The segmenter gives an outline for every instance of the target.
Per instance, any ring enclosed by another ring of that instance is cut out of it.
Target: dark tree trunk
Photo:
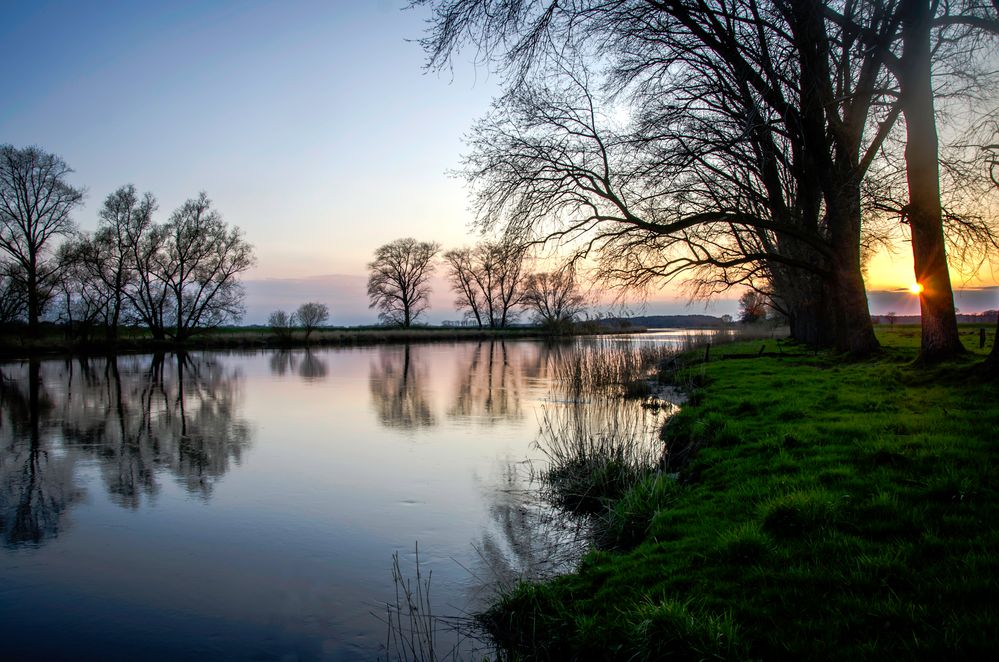
[[[790,309],[788,316],[791,337],[798,341],[814,347],[831,346],[834,342],[836,336],[833,322],[823,296],[819,298],[804,300]]]
[[[877,351],[880,346],[874,333],[864,283],[859,272],[859,255],[857,259],[858,266],[855,270],[848,256],[843,261],[837,264],[832,278],[833,298],[835,345],[838,350],[860,357],[869,355]]]
[[[40,299],[38,289],[37,268],[33,259],[28,269],[27,278],[28,315],[29,335],[34,338],[39,336],[40,330]]]
[[[113,308],[110,322],[106,330],[106,339],[111,342],[116,342],[118,338],[120,320],[122,304],[122,299],[120,294],[116,294],[112,304]],[[120,285],[117,291],[120,293]]]
[[[902,108],[907,130],[905,153],[909,199],[906,216],[910,227],[916,281],[924,287],[920,297],[922,337],[920,355],[923,360],[941,360],[963,353],[964,349],[959,338],[945,246],[940,199],[938,145],[931,77],[930,12],[928,0],[905,0],[907,7],[902,25],[903,47],[900,75]]]
[[[832,83],[834,74],[829,68],[829,39],[824,23],[822,3],[812,0],[795,0],[787,4],[800,60],[800,127],[788,127],[800,131],[802,202],[802,211],[817,221],[819,212],[818,195],[820,189],[825,203],[825,219],[828,230],[829,250],[824,305],[806,315],[807,329],[819,324],[829,327],[837,350],[859,357],[876,352],[879,348],[869,311],[860,258],[861,219],[859,151],[860,129],[851,129],[849,121],[831,120],[835,114]],[[829,311],[828,317],[822,314],[825,305]]]
[[[840,184],[828,200],[828,209],[832,251],[829,302],[833,310],[835,345],[837,349],[855,356],[866,356],[878,351],[880,345],[875,335],[861,269],[860,248],[861,214],[859,181],[856,176],[857,169],[851,164],[839,163],[835,175]]]
[[[829,304],[828,288],[826,283],[816,275],[798,270],[782,269],[774,273],[772,280],[775,290],[775,294],[780,301],[788,319],[790,338],[813,347],[827,347],[833,345],[836,337],[834,321]]]
[[[993,378],[999,378],[999,314],[997,314],[997,323],[995,335],[993,337],[993,344],[992,349],[985,361],[983,365],[986,373]]]

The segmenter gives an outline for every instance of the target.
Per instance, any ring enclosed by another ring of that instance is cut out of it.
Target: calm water
[[[431,571],[435,613],[455,615],[483,606],[497,583],[554,569],[565,559],[549,557],[551,540],[575,536],[570,524],[544,518],[527,476],[542,458],[534,444],[542,411],[564,412],[575,405],[553,388],[553,367],[576,347],[524,341],[237,353],[211,352],[4,363],[0,372],[0,657],[33,658],[371,659],[383,653],[385,603],[395,601],[391,570],[393,552],[399,551],[403,573],[414,572],[414,545],[418,540],[422,571]],[[590,342],[629,343],[621,337]],[[669,333],[653,341],[673,342]]]

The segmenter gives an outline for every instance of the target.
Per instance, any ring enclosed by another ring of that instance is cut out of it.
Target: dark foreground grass
[[[919,332],[900,327],[880,331],[886,351],[875,361],[852,363],[827,355],[712,362],[703,366],[695,399],[666,428],[667,445],[699,447],[678,477],[653,473],[613,504],[605,515],[613,550],[590,552],[577,572],[543,584],[521,585],[481,618],[487,627],[517,658],[532,659],[925,659],[990,659],[999,649],[999,514],[997,507],[999,387],[976,379],[972,366],[978,359],[977,327],[961,329],[973,354],[964,361],[928,368],[913,364]],[[720,354],[759,348],[758,344],[726,347]]]

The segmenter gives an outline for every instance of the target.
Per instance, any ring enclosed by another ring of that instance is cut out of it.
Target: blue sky
[[[359,279],[376,246],[407,235],[456,247],[473,242],[464,184],[446,174],[460,164],[462,137],[498,91],[497,79],[459,59],[453,73],[425,74],[419,44],[427,12],[404,9],[406,2],[378,0],[358,2],[4,2],[0,37],[17,64],[6,69],[5,99],[0,111],[0,141],[22,146],[34,144],[60,155],[75,169],[74,183],[87,187],[87,201],[75,218],[82,229],[94,229],[102,198],[119,186],[130,182],[159,198],[161,220],[188,198],[205,189],[228,221],[241,227],[255,247],[259,263],[249,276],[249,322],[260,321],[264,309],[285,299],[290,308],[302,297],[318,298],[316,276],[348,276],[328,279],[335,322],[356,323],[372,320]],[[432,319],[452,318],[450,293],[437,291]]]
[[[160,221],[186,199],[205,189],[228,221],[241,227],[256,248],[258,264],[248,276],[249,322],[260,321],[266,307],[321,297],[321,283],[329,283],[334,323],[371,322],[363,289],[364,266],[377,246],[405,235],[438,242],[448,247],[473,243],[465,185],[446,173],[460,165],[462,138],[498,91],[498,80],[458,59],[453,74],[426,74],[422,50],[413,40],[421,36],[427,12],[407,9],[400,0],[244,2],[1,2],[4,19],[0,34],[6,53],[4,99],[0,107],[0,141],[20,146],[34,144],[62,156],[75,170],[74,182],[87,188],[87,202],[75,217],[82,230],[96,227],[98,208],[106,195],[127,182],[158,196]],[[651,313],[704,312],[704,305],[685,306],[666,292],[644,310]],[[439,280],[431,320],[456,317],[447,307],[452,298]],[[731,300],[709,306],[709,313],[735,312]]]
[[[0,113],[0,135],[6,143],[39,145],[62,156],[76,171],[76,182],[88,188],[87,206],[76,216],[82,228],[94,227],[98,204],[115,187],[130,182],[159,196],[163,216],[199,190],[206,190],[229,221],[244,228],[258,250],[257,277],[300,276],[327,273],[360,273],[375,246],[405,234],[449,243],[465,239],[467,215],[463,185],[444,174],[458,164],[462,135],[487,107],[496,86],[470,69],[460,79],[423,74],[420,46],[406,41],[420,36],[424,17],[396,2],[190,2],[26,3],[7,4],[1,37],[18,64],[7,69],[4,104]]]

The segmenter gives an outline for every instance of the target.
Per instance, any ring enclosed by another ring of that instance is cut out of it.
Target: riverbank
[[[999,447],[999,386],[978,380],[972,367],[989,348],[979,349],[977,325],[960,328],[971,354],[966,359],[931,368],[915,366],[919,327],[879,328],[884,353],[874,360],[851,364],[829,354],[786,356],[788,349],[768,340],[762,356],[750,360],[724,361],[722,355],[759,353],[761,341],[718,347],[709,363],[692,366],[679,376],[692,388],[689,403],[667,425],[662,436],[674,457],[694,449],[685,465],[649,474],[599,514],[604,549],[589,552],[577,572],[542,584],[521,585],[481,618],[493,637],[524,659],[834,659],[879,657],[909,659],[980,658],[994,654],[999,623]]]
[[[230,327],[205,331],[183,341],[157,340],[144,330],[122,330],[119,339],[112,341],[99,336],[85,339],[70,338],[58,328],[48,328],[39,338],[33,339],[22,333],[12,331],[0,332],[0,358],[7,359],[67,354],[96,355],[163,351],[224,349],[287,349],[330,346],[363,346],[393,343],[556,337],[622,332],[622,329],[586,324],[560,334],[553,334],[540,327],[523,327],[500,329],[457,327],[377,327],[325,328],[314,331],[307,340],[303,331],[296,330],[286,337],[276,335],[268,327]],[[631,333],[644,332],[645,328],[631,327],[625,331]]]

